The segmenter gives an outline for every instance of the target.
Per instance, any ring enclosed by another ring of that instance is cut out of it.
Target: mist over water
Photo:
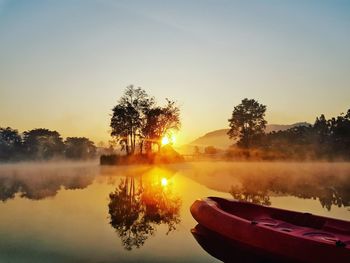
[[[100,166],[95,162],[51,162],[49,163],[25,163],[0,165],[0,262],[75,262],[79,261],[94,262],[141,262],[194,262],[211,262],[216,261],[198,246],[190,231],[196,224],[189,211],[190,205],[198,198],[209,196],[219,196],[252,202],[260,204],[322,215],[341,219],[350,220],[350,163],[249,162],[199,162],[175,164],[159,166]]]

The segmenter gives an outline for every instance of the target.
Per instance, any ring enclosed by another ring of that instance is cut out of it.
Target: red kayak
[[[190,209],[193,216],[198,223],[224,237],[229,239],[277,256],[289,260],[299,262],[350,262],[350,222],[341,220],[318,216],[307,213],[303,213],[268,207],[249,203],[213,197],[195,201]]]

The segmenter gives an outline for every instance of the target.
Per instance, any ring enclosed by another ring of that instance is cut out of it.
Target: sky
[[[289,124],[302,121],[313,122],[322,112],[328,118],[336,116],[350,108],[350,1],[294,0],[244,0],[240,1],[220,0],[135,1],[89,0],[0,0],[0,127],[8,126],[23,131],[41,127],[59,131],[64,136],[86,136],[97,142],[109,140],[111,109],[116,105],[126,86],[131,84],[142,87],[162,105],[167,97],[176,101],[181,109],[182,128],[178,136],[178,143],[186,143],[212,130],[226,128],[233,109],[243,98],[253,98],[267,106],[266,120],[271,124]]]

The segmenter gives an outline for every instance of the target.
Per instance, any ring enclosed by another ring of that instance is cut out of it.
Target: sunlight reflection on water
[[[160,167],[142,166],[102,167],[92,163],[65,163],[0,165],[0,214],[0,262],[75,262],[80,261],[97,262],[136,262],[140,261],[179,262],[213,262],[215,259],[202,250],[189,231],[197,224],[189,213],[189,207],[195,199],[207,196],[233,197],[237,199],[268,205],[344,219],[350,220],[350,163],[206,163],[175,164]]]

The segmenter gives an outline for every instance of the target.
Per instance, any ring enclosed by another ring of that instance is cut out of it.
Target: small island
[[[110,125],[111,129],[112,143],[115,145],[120,145],[120,152],[107,155],[101,155],[100,160],[101,165],[147,164],[180,162],[184,160],[183,156],[174,150],[172,146],[176,139],[175,132],[178,131],[181,125],[179,108],[174,101],[166,99],[166,104],[162,106],[157,105],[155,98],[150,96],[141,87],[135,88],[132,84],[125,89],[123,96],[119,99],[118,103],[113,109]]]

